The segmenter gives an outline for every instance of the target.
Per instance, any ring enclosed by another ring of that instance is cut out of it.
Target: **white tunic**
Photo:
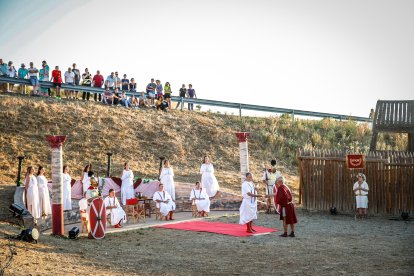
[[[191,201],[194,197],[195,198],[194,203],[196,206],[198,211],[201,212],[201,211],[210,212],[210,200],[207,194],[205,189],[201,188],[199,190],[195,189],[192,190],[190,194],[190,197]]]
[[[368,208],[368,199],[367,194],[369,193],[361,190],[357,190],[355,193],[356,197],[356,202],[357,208]],[[368,184],[364,181],[361,185],[361,187],[367,190],[369,190]],[[359,187],[359,183],[357,182],[355,182],[354,186],[353,184],[353,189],[355,189]]]
[[[257,194],[255,187],[253,182],[244,181],[242,184],[242,196],[243,198],[242,203],[240,207],[240,220],[239,224],[243,224],[242,225],[246,224],[254,219],[257,219],[257,199],[258,198],[250,196],[246,193]]]
[[[206,189],[207,195],[210,197],[214,197],[219,189],[219,185],[217,180],[215,176],[214,175],[214,169],[213,165],[211,163],[207,164],[202,164],[200,170],[200,174],[202,174],[201,181],[202,188]]]
[[[173,168],[171,167],[167,168],[163,167],[161,171],[160,178],[160,183],[164,184],[164,191],[168,192],[168,194],[173,198],[171,199],[175,200],[175,185],[173,179],[174,175]]]
[[[90,177],[88,176],[88,172],[84,172],[83,175],[82,186],[83,184],[83,193],[89,188],[90,184]]]
[[[87,199],[85,198],[81,198],[83,199],[79,200],[79,207],[80,211],[83,211],[79,213],[81,214],[81,216],[86,218],[88,221],[88,215],[87,210],[88,206]]]
[[[279,171],[277,171],[274,173],[272,173],[268,171],[266,171],[263,175],[262,180],[266,180],[267,177],[266,194],[267,195],[273,194],[273,187],[276,182],[277,178],[281,177],[281,175]]]
[[[111,214],[111,225],[115,225],[119,223],[122,219],[122,223],[126,221],[126,214],[125,212],[120,205],[117,198],[115,196],[112,198],[109,197],[109,196],[104,199],[104,203],[106,208],[110,206],[117,206],[117,208],[110,209],[106,209],[106,215]]]
[[[126,205],[126,199],[131,199],[135,197],[134,195],[133,180],[134,175],[132,171],[133,170],[123,170],[122,177],[121,194],[121,198],[123,205]]]
[[[64,173],[62,176],[63,182],[63,210],[72,210],[71,199],[71,178],[69,174],[68,173]]]
[[[37,181],[36,177],[32,175],[29,180],[27,192],[27,206],[28,210],[32,216],[36,219],[41,217],[42,215],[41,208],[39,200],[39,193],[38,188]]]
[[[176,205],[175,202],[172,201],[171,197],[168,193],[167,191],[160,192],[158,191],[154,193],[153,197],[153,201],[156,202],[157,209],[158,208],[160,208],[160,212],[165,216],[167,216],[170,211],[174,211],[176,209]],[[169,200],[168,203],[158,203],[157,204],[156,200],[164,201]]]
[[[40,176],[37,176],[38,188],[39,198],[39,202],[41,210],[41,213],[43,213],[47,215],[52,214],[50,200],[49,191],[47,185],[48,181],[44,175]]]

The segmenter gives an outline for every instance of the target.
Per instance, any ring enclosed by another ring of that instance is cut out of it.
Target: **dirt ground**
[[[5,270],[5,275],[171,275],[397,275],[412,275],[414,271],[414,221],[393,221],[387,216],[370,216],[369,219],[356,220],[352,214],[332,216],[326,212],[312,212],[297,208],[299,222],[296,226],[296,238],[279,238],[280,231],[269,234],[242,238],[216,234],[156,228],[150,228],[109,234],[102,240],[89,240],[83,237],[76,240],[62,239],[41,235],[38,245],[15,241],[13,248],[17,252],[9,268]],[[2,268],[9,253],[7,235],[17,235],[20,231],[18,226],[3,221],[0,225],[0,258]],[[254,224],[259,226],[282,229],[282,225],[277,216],[260,213]],[[213,218],[209,220],[227,223],[238,223],[239,216]]]

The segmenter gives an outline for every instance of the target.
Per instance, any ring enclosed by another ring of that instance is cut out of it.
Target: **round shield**
[[[106,230],[106,210],[105,205],[102,199],[98,198],[96,198],[91,202],[89,220],[90,224],[90,228],[92,236],[96,239],[101,239],[105,236]]]
[[[274,184],[273,187],[273,194],[276,194],[274,197],[274,206],[275,210],[279,215],[280,213],[280,206],[277,202],[277,188],[278,190],[279,185]]]

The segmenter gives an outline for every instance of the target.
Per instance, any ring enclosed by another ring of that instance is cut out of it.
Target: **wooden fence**
[[[353,184],[357,181],[356,175],[361,172],[365,174],[369,185],[368,202],[368,212],[377,213],[400,214],[404,211],[414,215],[414,154],[406,152],[371,152],[366,155],[366,164],[365,169],[347,169],[346,162],[346,153],[338,151],[303,149],[298,149],[297,154],[300,178],[299,203],[303,203],[304,208],[313,209],[326,210],[333,206],[340,211],[356,210],[355,196],[353,190]]]

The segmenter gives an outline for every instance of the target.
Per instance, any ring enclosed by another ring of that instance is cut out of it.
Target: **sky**
[[[151,78],[171,83],[173,94],[177,96],[181,84],[192,84],[199,98],[294,109],[367,117],[371,108],[375,108],[376,100],[413,100],[414,68],[414,0],[351,0],[343,1],[321,0],[173,0],[130,1],[54,0],[12,1],[0,0],[0,57],[5,61],[13,61],[16,67],[33,61],[38,69],[44,59],[53,68],[58,64],[63,72],[75,62],[82,73],[86,67],[95,74],[98,69],[105,78],[113,71],[135,78],[139,90],[144,91]],[[220,110],[210,106],[203,109]]]

